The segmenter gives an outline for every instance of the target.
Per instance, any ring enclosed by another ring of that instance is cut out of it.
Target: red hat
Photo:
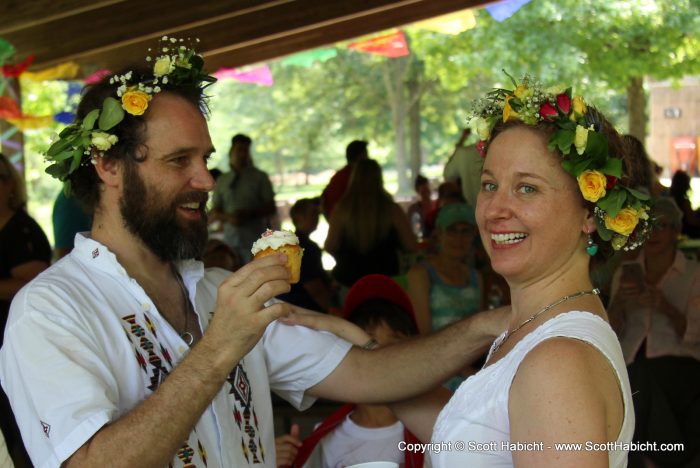
[[[390,302],[398,306],[410,316],[413,323],[417,329],[417,324],[413,305],[410,299],[401,286],[395,281],[387,276],[379,274],[369,274],[358,280],[350,289],[346,297],[343,309],[343,317],[348,319],[353,312],[362,304],[367,301],[373,299],[382,299]]]

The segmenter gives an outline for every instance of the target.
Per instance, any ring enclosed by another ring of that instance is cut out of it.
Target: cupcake
[[[299,245],[299,241],[297,237],[294,233],[287,231],[273,231],[268,228],[253,245],[251,251],[255,259],[276,253],[284,253],[287,257],[287,261],[286,266],[290,272],[290,283],[294,284],[298,282],[300,278],[300,273],[303,250]]]

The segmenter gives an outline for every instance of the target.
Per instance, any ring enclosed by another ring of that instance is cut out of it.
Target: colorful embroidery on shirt
[[[177,451],[176,455],[183,463],[183,468],[194,468],[197,466],[192,463],[192,459],[194,455],[194,451],[186,441],[181,448]]]
[[[240,362],[229,376],[227,380],[231,387],[229,394],[234,394],[234,403],[233,416],[241,433],[241,450],[249,463],[264,463],[265,459],[265,453],[259,433],[258,420],[252,400],[252,391],[249,380],[242,364]]]
[[[197,440],[199,453],[200,457],[205,465],[206,467],[207,465],[207,456],[206,451],[201,443],[200,439]]]
[[[42,429],[46,437],[48,438],[50,437],[50,433],[51,427],[50,425],[40,420],[41,426],[42,424]]]
[[[165,379],[172,368],[172,359],[168,350],[159,341],[153,342],[146,337],[145,328],[137,322],[136,315],[132,314],[121,318],[130,325],[127,330],[127,334],[134,345],[139,345],[135,348],[137,362],[142,369],[150,378],[150,384],[146,387],[154,392]],[[153,337],[157,339],[156,329],[153,323],[148,316],[144,312],[144,319],[146,323],[146,328],[152,333]],[[147,358],[138,350],[140,349],[146,352]],[[150,373],[147,366],[151,366]],[[163,360],[167,363],[167,367],[165,366]],[[160,355],[156,354],[159,350]]]

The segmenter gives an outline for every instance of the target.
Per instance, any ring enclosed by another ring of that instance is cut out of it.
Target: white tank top
[[[433,430],[432,443],[451,443],[450,450],[443,444],[439,453],[433,450],[430,455],[433,466],[448,468],[460,466],[473,468],[484,467],[513,467],[512,452],[502,449],[504,443],[508,444],[510,440],[508,405],[510,387],[521,362],[534,347],[546,339],[557,337],[568,337],[587,342],[596,348],[607,358],[617,375],[622,393],[624,406],[624,419],[616,442],[628,443],[632,440],[634,429],[634,413],[629,381],[623,357],[618,339],[608,323],[598,316],[588,312],[574,311],[558,315],[548,320],[517,343],[510,352],[499,361],[483,369],[463,382],[439,415]],[[610,450],[609,455],[609,467],[614,468],[627,466],[628,450]],[[464,450],[459,450],[460,444],[464,444]]]

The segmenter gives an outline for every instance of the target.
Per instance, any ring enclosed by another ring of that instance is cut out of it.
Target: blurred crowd
[[[382,345],[411,335],[430,333],[471,314],[509,304],[508,283],[492,270],[475,222],[475,200],[480,187],[475,173],[479,156],[466,131],[459,138],[441,180],[431,180],[420,174],[415,176],[413,202],[400,204],[385,188],[381,165],[370,157],[368,141],[355,140],[346,145],[347,164],[338,170],[318,197],[295,200],[288,213],[304,252],[300,282],[279,299],[310,309],[348,318],[362,327]],[[640,185],[634,188],[651,196],[655,221],[651,237],[640,251],[623,252],[606,261],[592,262],[591,273],[607,308],[610,321],[621,342],[633,390],[641,390],[635,402],[635,441],[683,441],[689,454],[700,442],[700,330],[700,267],[693,248],[683,248],[682,240],[700,238],[700,212],[691,206],[691,176],[681,171],[674,174],[669,188],[660,183],[661,167],[648,156],[641,141],[626,135],[627,150],[638,159]],[[269,176],[254,165],[251,137],[239,134],[231,139],[229,172],[212,171],[216,184],[209,213],[210,237],[201,260],[207,266],[234,271],[251,260],[250,247],[265,229],[281,225]],[[27,214],[25,187],[12,164],[0,154],[0,253],[1,315],[4,324],[14,293],[48,266],[70,252],[76,232],[89,231],[91,221],[79,204],[62,192],[57,195],[53,215],[55,239],[52,246],[37,223]],[[340,446],[366,440],[359,452],[380,453],[385,441],[411,440],[411,436],[386,406],[348,405],[320,425],[303,443],[298,426],[278,439],[278,465],[302,466],[306,459],[323,458],[320,466],[330,466],[342,459]],[[26,456],[6,398],[2,393],[2,430],[9,450],[19,467]],[[681,454],[657,452],[637,460],[630,454],[630,467],[656,462],[658,466],[683,466]],[[453,391],[483,363],[477,362],[443,385]],[[329,227],[323,246],[310,239],[323,215]],[[324,250],[336,260],[332,271],[325,271],[322,259]],[[386,456],[407,463],[396,450]]]

